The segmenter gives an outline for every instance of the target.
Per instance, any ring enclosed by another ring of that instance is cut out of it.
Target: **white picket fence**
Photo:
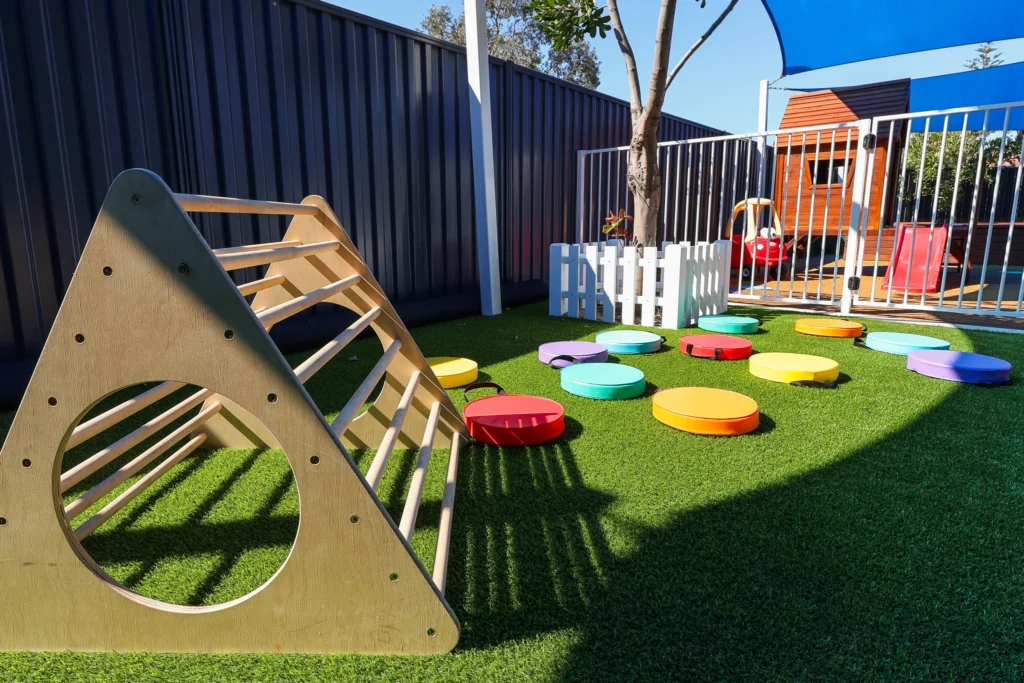
[[[697,245],[665,243],[661,250],[645,249],[640,257],[636,247],[625,247],[616,241],[597,244],[552,244],[550,250],[549,315],[597,320],[600,306],[600,320],[636,326],[636,304],[640,305],[640,326],[676,329],[696,324],[700,315],[723,313],[727,310],[730,267],[730,241],[721,240]],[[637,268],[641,269],[641,291],[636,291]],[[616,304],[620,304],[620,316],[616,316]],[[660,308],[660,326],[656,317]]]

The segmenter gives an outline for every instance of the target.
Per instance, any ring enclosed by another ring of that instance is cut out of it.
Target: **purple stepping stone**
[[[1009,381],[1011,370],[1011,364],[1004,360],[980,354],[942,350],[919,350],[910,352],[907,357],[907,369],[929,377],[959,382],[978,384],[1001,384]]]
[[[556,356],[572,356],[581,363],[604,362],[608,359],[608,350],[605,346],[593,342],[579,341],[562,341],[542,344],[539,348],[538,357],[540,361],[554,368],[561,368],[573,365],[571,361],[563,359],[552,361]]]

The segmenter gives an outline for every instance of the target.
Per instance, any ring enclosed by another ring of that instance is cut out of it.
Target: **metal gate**
[[[869,135],[864,135],[866,164],[859,215],[852,220],[847,245],[858,258],[848,261],[846,284],[849,290],[842,310],[891,308],[1021,317],[1024,294],[1024,241],[1015,235],[1022,179],[1021,144],[1024,137],[1024,102],[875,117],[870,122]]]
[[[658,243],[697,243],[731,240],[731,299],[813,303],[839,306],[846,264],[845,252],[849,227],[855,216],[854,167],[864,162],[857,153],[860,123],[855,122],[736,135],[729,135],[659,143],[659,163],[662,180]],[[601,228],[609,214],[631,214],[633,200],[626,181],[628,147],[579,152],[577,210],[577,241],[581,244],[600,242],[606,237]]]

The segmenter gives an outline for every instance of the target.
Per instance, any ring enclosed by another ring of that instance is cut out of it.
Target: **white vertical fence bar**
[[[900,178],[897,199],[898,203],[894,220],[896,231],[894,239],[893,252],[890,256],[890,260],[887,268],[893,268],[893,258],[897,256],[898,249],[903,233],[901,226],[903,211],[904,190],[905,190],[907,178],[907,164],[910,145],[905,143],[900,168]],[[891,304],[892,286],[893,277],[889,277],[889,285],[886,289],[886,305]],[[906,128],[905,133],[906,137],[909,138],[909,120],[905,124]]]
[[[568,311],[568,301],[561,295],[568,288],[568,257],[570,245],[556,243],[551,245],[549,252],[549,286],[552,291],[557,291],[559,296],[549,296],[549,315],[556,316],[566,315]]]
[[[930,118],[926,118],[921,149],[920,167],[918,171],[916,186],[913,217],[911,226],[910,257],[906,271],[905,283],[903,289],[903,305],[908,303],[910,284],[913,269],[920,204],[924,183],[924,173],[930,126]],[[893,287],[894,277],[889,280],[890,291]]]
[[[588,156],[587,152],[580,150],[577,154],[577,186],[576,215],[576,242],[581,244],[584,240],[583,232],[584,230],[584,191],[585,187],[584,178],[584,172],[585,162]]]
[[[836,139],[836,132],[834,129],[831,135],[827,181],[826,197],[822,223],[822,235],[821,242],[819,246],[820,254],[818,272],[818,279],[816,295],[816,300],[821,302],[821,292],[825,262],[825,256],[828,233],[828,222],[832,191],[832,180],[834,169],[834,162]],[[812,254],[808,254],[808,259],[814,258]],[[840,225],[842,218],[840,214]]]
[[[770,207],[768,219],[771,229],[770,234],[774,234],[774,230],[775,224],[773,212],[776,212],[778,208],[774,202],[776,187],[778,160],[778,147],[780,138],[776,136],[772,164],[772,170],[771,179],[769,185],[771,196],[773,203]],[[766,262],[764,268],[764,273],[762,293],[767,295],[768,289],[768,284],[771,267],[770,263]],[[765,137],[765,141],[762,147],[762,153],[766,155],[772,148]],[[780,249],[784,249],[785,245],[785,239],[781,234],[776,236],[779,239]],[[780,251],[780,256],[784,255],[784,252]]]
[[[686,191],[686,197],[684,209],[684,225],[682,242],[690,242],[689,228],[690,220],[690,197],[692,193],[690,191],[691,186],[692,170],[693,144],[688,142],[686,146],[687,154],[687,160],[686,181],[685,185]]]
[[[802,298],[806,299],[808,286],[809,268],[811,257],[812,240],[814,231],[814,219],[817,191],[818,168],[820,159],[821,131],[816,133],[814,163],[810,176],[811,176],[810,183],[812,189],[809,210],[804,262],[804,285],[802,294]]]
[[[603,246],[603,252],[601,258],[601,279],[603,286],[601,291],[602,313],[602,319],[606,322],[614,322],[616,304],[618,300],[618,246],[606,242]]]
[[[599,265],[598,260],[598,243],[592,243],[583,246],[584,258],[582,261],[584,265],[585,285],[584,303],[585,313],[585,317],[592,320],[596,320],[596,312],[598,272]]]
[[[642,288],[639,293],[638,300],[641,306],[641,316],[640,325],[646,327],[653,327],[655,323],[657,267],[658,257],[658,249],[651,247],[646,247],[638,261],[641,268]]]
[[[682,245],[676,244],[669,244],[664,249],[663,270],[662,327],[668,329],[679,329],[690,321],[683,322],[684,304],[689,294],[683,291],[683,284],[682,280],[684,272]]]
[[[937,170],[931,217],[929,228],[929,237],[926,252],[929,256],[925,264],[924,283],[928,283],[931,260],[930,256],[933,245],[935,226],[938,210],[938,205],[941,194],[941,183],[949,119],[948,115],[944,118]],[[922,287],[920,304],[925,306],[927,291],[927,287]],[[950,219],[950,231],[951,231],[953,221]],[[920,181],[923,185],[923,176]]]
[[[962,168],[963,157],[967,135],[968,115],[964,115],[959,148],[955,178],[953,188],[953,194],[951,202],[949,220],[943,264],[943,269],[939,291],[938,307],[942,309],[945,299],[945,295],[954,224],[955,220],[954,214],[956,209]],[[966,267],[962,263],[960,267]]]
[[[1008,107],[1005,112],[998,158],[995,168],[996,168],[993,192],[992,196],[988,231],[982,263],[982,270],[980,278],[976,309],[980,310],[987,280],[988,260],[990,254],[992,237],[994,232],[995,219],[997,208],[1002,167],[1006,145],[1007,134],[1011,111]]]
[[[791,166],[792,152],[792,134],[789,134],[787,141],[786,156],[786,169],[783,179],[783,197],[780,215],[781,241],[786,245],[786,226],[788,206],[789,186],[789,175]],[[783,275],[783,267],[784,261],[780,258],[777,265],[775,296],[779,297],[781,294]],[[778,162],[778,146],[781,139],[781,134],[777,139],[776,165]]]
[[[890,184],[890,170],[892,166],[892,153],[896,121],[890,121],[885,168],[883,179],[883,183],[879,206],[886,206]],[[877,231],[876,247],[871,278],[870,301],[874,303],[877,282],[885,217],[884,212],[880,210]],[[876,149],[871,149],[868,171],[868,180],[865,187],[864,206],[870,208],[872,182]],[[872,128],[872,134],[877,137],[880,125],[875,121]],[[865,211],[865,225],[869,223],[870,211]],[[862,275],[863,270],[862,265],[858,269],[858,276]],[[863,264],[863,255],[858,258]]]
[[[621,305],[621,323],[628,325],[636,324],[635,316],[636,292],[637,250],[634,246],[626,246],[623,251],[622,259],[623,267]]]
[[[983,174],[984,160],[984,153],[988,129],[988,123],[990,111],[986,109],[979,141],[978,161],[974,185],[974,190],[968,227],[965,251],[968,261],[972,243],[978,207],[978,201]],[[965,285],[968,272],[968,268],[962,268],[961,279],[957,300],[957,309],[962,308]]]
[[[843,233],[844,218],[846,214],[847,191],[850,183],[850,154],[853,135],[852,131],[847,131],[846,136],[846,144],[843,168],[843,177],[840,207],[836,238],[836,249],[833,256],[833,273],[832,277],[834,283],[838,282],[838,270],[840,257],[843,241]],[[830,303],[835,303],[836,288],[834,285],[831,290]]]
[[[580,245],[575,244],[568,247],[568,268],[567,287],[568,299],[567,303],[568,313],[570,317],[578,317],[579,313],[579,255]]]
[[[806,131],[802,134],[800,160],[797,170],[798,176],[797,198],[796,215],[795,213],[793,244],[799,244],[799,232],[803,189],[804,167],[806,151],[807,137]],[[796,260],[795,255],[790,261],[790,273],[788,297],[793,297],[795,278]]]
[[[1024,167],[1024,163],[1018,162],[1016,174],[1015,186],[1007,238],[997,297],[997,311],[1002,309],[1003,298],[1005,291],[1005,284],[1009,267],[1009,261],[1020,196],[1022,174],[1021,172]],[[1024,276],[1024,268],[1022,268],[1022,276]]]

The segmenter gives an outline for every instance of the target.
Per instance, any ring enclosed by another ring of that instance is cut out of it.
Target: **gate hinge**
[[[849,278],[847,286],[848,290],[855,292],[859,290],[860,286],[860,277],[854,276]]]
[[[875,149],[877,140],[876,135],[872,133],[869,133],[864,136],[862,143],[863,149],[870,151]]]

